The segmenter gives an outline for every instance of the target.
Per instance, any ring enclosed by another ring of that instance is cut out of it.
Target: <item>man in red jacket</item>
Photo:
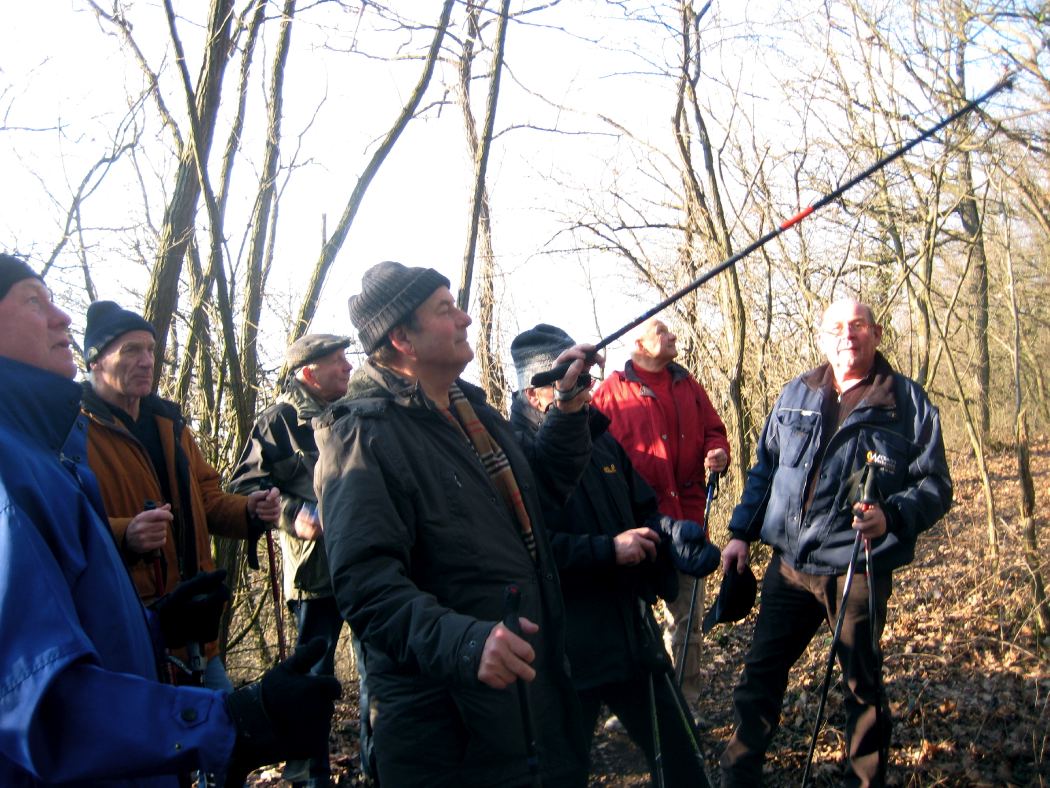
[[[705,506],[706,472],[722,472],[729,463],[729,447],[726,430],[703,387],[686,369],[673,362],[677,355],[676,337],[662,321],[653,317],[643,324],[635,340],[632,354],[623,371],[613,372],[594,393],[593,402],[612,422],[610,431],[627,451],[636,470],[657,493],[659,510],[676,519],[690,519],[703,523]],[[691,595],[683,592],[676,602],[668,605],[670,611],[668,630],[676,660],[686,639],[685,627]],[[698,649],[700,616],[696,616],[690,637],[692,642],[684,673],[683,688],[688,698],[699,692],[699,666]]]

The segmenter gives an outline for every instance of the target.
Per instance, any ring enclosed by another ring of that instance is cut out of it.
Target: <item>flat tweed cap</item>
[[[5,297],[12,286],[23,279],[33,278],[43,281],[42,277],[29,266],[25,261],[8,254],[0,253],[0,300]]]
[[[135,330],[143,330],[156,337],[154,326],[140,315],[132,311],[123,309],[114,301],[95,301],[89,305],[86,317],[84,344],[84,360],[89,364],[96,360],[113,341],[125,333]]]
[[[574,340],[560,328],[547,324],[541,323],[515,337],[511,345],[511,353],[518,379],[518,390],[522,391],[529,386],[533,375],[550,370],[561,353],[575,344]]]
[[[440,287],[450,287],[449,280],[433,268],[409,267],[395,261],[384,261],[368,269],[362,277],[361,292],[349,298],[348,305],[352,324],[358,329],[360,342],[365,352],[370,354],[382,344],[388,332],[398,325]]]
[[[347,348],[351,341],[350,337],[330,334],[306,334],[291,344],[286,351],[286,364],[289,370],[293,372],[335,351]]]

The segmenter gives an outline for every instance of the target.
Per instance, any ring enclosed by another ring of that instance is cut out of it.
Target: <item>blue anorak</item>
[[[0,785],[8,787],[59,784],[121,786],[177,786],[177,772],[223,770],[236,736],[220,692],[161,684],[157,676],[157,654],[146,615],[114,545],[95,479],[86,463],[86,423],[79,410],[81,386],[56,374],[0,357],[0,633]]]

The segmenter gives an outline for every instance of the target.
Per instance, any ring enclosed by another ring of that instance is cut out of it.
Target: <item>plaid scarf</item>
[[[470,442],[494,485],[502,496],[506,505],[512,510],[518,521],[522,538],[533,560],[537,561],[537,551],[535,535],[517,483],[506,455],[484,427],[458,385],[454,384],[449,389],[450,412],[449,419],[464,435]]]

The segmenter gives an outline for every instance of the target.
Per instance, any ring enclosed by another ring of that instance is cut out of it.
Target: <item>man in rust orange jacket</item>
[[[214,568],[209,534],[245,539],[256,535],[278,519],[281,498],[276,488],[243,496],[223,492],[217,472],[207,463],[177,405],[152,393],[154,327],[137,314],[105,300],[90,304],[85,332],[84,355],[90,374],[83,391],[82,410],[88,419],[88,464],[97,477],[115,539],[141,599],[149,604],[184,580]],[[204,677],[206,687],[230,688],[220,659],[208,659]],[[205,655],[212,658],[217,651],[214,643],[205,645]]]
[[[723,472],[729,461],[729,446],[726,430],[703,387],[686,369],[673,362],[677,355],[676,337],[661,320],[653,318],[643,324],[635,340],[632,355],[624,370],[612,373],[594,393],[593,402],[611,421],[610,431],[627,452],[635,469],[657,494],[659,511],[677,520],[686,519],[704,522],[706,472]],[[677,660],[686,637],[685,627],[691,595],[683,592],[676,602],[667,605],[671,615],[667,631],[671,637],[672,652]],[[699,692],[699,649],[691,647],[683,677],[683,688],[688,696]],[[698,616],[690,640],[699,640]]]

